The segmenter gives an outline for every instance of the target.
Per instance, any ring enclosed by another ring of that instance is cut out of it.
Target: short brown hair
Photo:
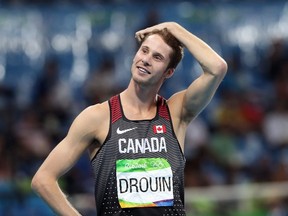
[[[167,69],[170,68],[174,68],[175,70],[177,66],[182,59],[184,55],[184,48],[182,44],[166,29],[168,28],[163,28],[165,29],[159,30],[156,29],[151,32],[146,34],[144,38],[140,41],[140,45],[146,40],[148,36],[155,34],[159,35],[164,41],[165,43],[171,47],[173,51],[171,55],[170,56],[170,62]]]

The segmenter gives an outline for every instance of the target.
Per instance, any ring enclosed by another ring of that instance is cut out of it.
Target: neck
[[[137,110],[140,112],[145,112],[155,108],[157,97],[158,89],[153,89],[150,85],[149,87],[143,86],[138,85],[131,81],[128,86],[126,90],[124,90],[121,94],[121,100],[123,105],[126,106],[133,107],[133,109]]]

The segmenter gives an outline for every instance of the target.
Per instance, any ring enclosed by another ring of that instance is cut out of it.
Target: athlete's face
[[[172,52],[172,48],[165,43],[162,38],[158,35],[155,34],[150,36],[144,41],[134,57],[133,62],[131,69],[133,79],[138,83],[147,84],[153,84],[157,83],[162,84],[165,78],[169,78],[173,74],[174,70],[172,69],[167,69],[168,65],[170,61],[170,53]]]

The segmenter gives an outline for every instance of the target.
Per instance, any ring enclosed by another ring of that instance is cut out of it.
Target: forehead
[[[169,56],[169,54],[173,51],[171,47],[167,44],[166,45],[165,41],[161,38],[162,37],[156,34],[154,34],[149,36],[148,36],[144,42],[143,42],[141,46],[145,46],[149,47],[149,49],[153,51],[158,52],[165,56]]]

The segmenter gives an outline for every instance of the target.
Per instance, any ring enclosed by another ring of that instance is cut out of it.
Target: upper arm
[[[217,76],[212,74],[206,73],[204,73],[194,81],[187,89],[184,93],[182,106],[181,117],[180,115],[181,120],[188,122],[188,123],[200,113],[208,104],[211,100],[220,84],[224,76],[222,74]]]
[[[80,157],[88,148],[91,144],[93,139],[98,139],[97,135],[101,136],[99,127],[96,126],[102,121],[103,115],[103,108],[99,107],[101,105],[96,105],[96,107],[90,107],[81,112],[75,119],[72,124],[65,138],[53,149],[39,169],[38,172],[43,174],[48,175],[53,178],[57,179],[69,170],[77,161]]]
[[[190,86],[186,89],[173,95],[168,101],[169,108],[173,119],[175,123],[174,127],[178,127],[182,125],[187,126],[191,121],[193,119],[206,107],[215,93],[224,76],[225,73],[217,75],[207,73],[203,73],[203,74],[190,84]]]

